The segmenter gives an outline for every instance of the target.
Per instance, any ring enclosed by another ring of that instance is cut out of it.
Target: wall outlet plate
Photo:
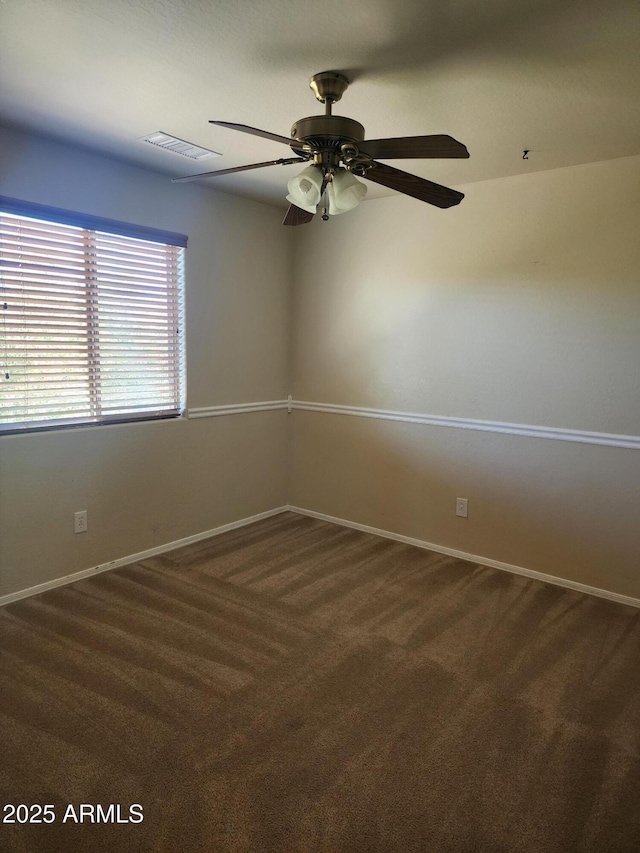
[[[464,498],[456,498],[456,515],[464,518],[468,517],[468,499]]]

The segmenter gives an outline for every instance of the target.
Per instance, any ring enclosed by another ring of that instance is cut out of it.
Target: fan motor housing
[[[363,125],[352,119],[340,116],[324,115],[304,118],[299,120],[292,126],[291,133],[292,138],[303,141],[315,149],[336,148],[345,143],[358,143],[364,141],[365,131]]]

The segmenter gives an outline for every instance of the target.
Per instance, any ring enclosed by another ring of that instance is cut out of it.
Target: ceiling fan
[[[358,121],[345,117],[332,115],[332,105],[340,100],[350,83],[345,76],[335,71],[326,71],[312,76],[310,86],[319,101],[325,105],[325,114],[300,119],[292,126],[290,138],[241,124],[211,120],[212,124],[280,142],[290,147],[295,156],[173,179],[174,182],[184,182],[206,177],[214,177],[274,165],[286,165],[299,162],[309,164],[300,174],[289,181],[287,199],[290,204],[283,221],[284,225],[295,226],[310,222],[321,204],[322,219],[351,210],[366,196],[366,187],[358,178],[366,179],[441,208],[446,208],[459,204],[464,194],[379,162],[375,158],[391,159],[422,158],[469,158],[466,146],[447,135],[435,135],[366,140],[364,128]]]

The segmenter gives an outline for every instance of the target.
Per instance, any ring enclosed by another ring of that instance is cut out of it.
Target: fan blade
[[[448,135],[430,135],[370,140],[366,140],[358,145],[361,152],[370,156],[375,159],[416,158],[469,158],[467,147]]]
[[[285,137],[280,135],[265,131],[242,124],[220,121],[209,120],[209,123],[219,126],[239,131],[264,138],[283,143],[289,146],[299,147],[303,147],[304,143],[300,142],[292,138]]]
[[[313,218],[314,214],[301,209],[293,204],[290,204],[283,220],[283,225],[294,226],[309,223]]]
[[[280,164],[283,165],[306,162],[303,158],[285,158],[253,164],[214,171],[176,178],[172,179],[172,182],[186,182],[202,178],[218,176]]]
[[[366,179],[398,191],[443,209],[459,204],[464,197],[463,193],[443,186],[384,164],[376,163],[363,175]]]

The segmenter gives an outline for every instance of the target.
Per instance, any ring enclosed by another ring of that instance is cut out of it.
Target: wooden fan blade
[[[418,158],[469,158],[467,147],[448,135],[429,135],[371,140],[366,140],[358,145],[360,151],[375,159]]]
[[[373,167],[368,169],[364,177],[369,180],[444,209],[459,204],[464,197],[463,193],[443,186],[384,164],[376,163]]]
[[[303,143],[291,138],[283,136],[242,124],[220,121],[210,120],[209,123],[226,128],[235,130],[286,144],[286,145],[296,147],[303,147]]]
[[[172,182],[186,182],[198,179],[218,176],[275,165],[283,165],[306,162],[304,159],[296,157],[297,158],[285,158],[253,164],[214,171],[176,178],[172,179]]]
[[[283,225],[291,226],[295,226],[308,223],[313,219],[314,214],[306,211],[292,204],[290,204],[283,220]]]

